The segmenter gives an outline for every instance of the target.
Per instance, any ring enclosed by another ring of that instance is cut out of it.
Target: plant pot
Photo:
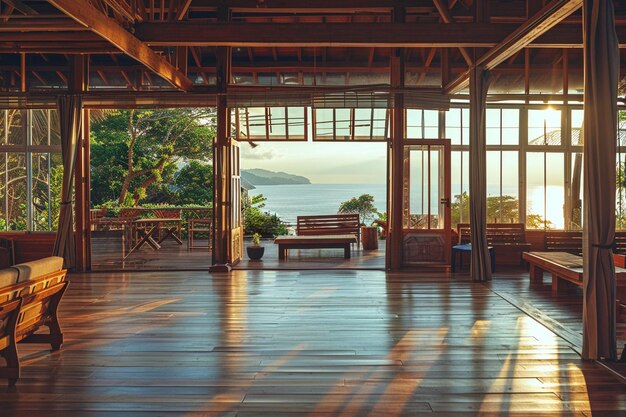
[[[361,229],[361,239],[362,245],[364,250],[374,250],[378,249],[378,228],[373,226],[371,227],[362,226]]]
[[[264,253],[264,246],[249,246],[245,249],[247,249],[247,253],[250,260],[260,260],[262,257]]]

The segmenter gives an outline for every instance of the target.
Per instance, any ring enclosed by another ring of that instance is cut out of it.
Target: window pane
[[[302,107],[289,107],[288,110],[288,134],[290,139],[304,139],[307,126],[306,127],[305,120],[306,109]]]
[[[616,177],[617,181],[616,198],[616,229],[626,229],[626,153],[619,153],[616,155],[617,161],[617,170]]]
[[[527,216],[526,223],[528,228],[555,228],[560,229],[564,228],[564,155],[560,153],[527,153]]]
[[[41,145],[48,145],[49,131],[49,119],[48,110],[35,109],[31,111],[31,125],[32,145],[36,146]]]
[[[7,153],[4,168],[6,174],[7,182],[6,209],[7,230],[26,230],[27,226],[26,221],[26,200],[27,186],[25,155],[24,153]]]
[[[423,127],[422,114],[422,110],[408,109],[406,111],[406,137],[409,139],[418,139],[423,138],[423,133],[422,129]]]
[[[575,110],[577,109],[571,111],[571,145],[581,145],[583,144],[581,139],[582,135],[583,115],[584,114],[583,110]]]
[[[317,139],[324,140],[332,140],[334,132],[333,128],[334,126],[334,120],[333,109],[314,109],[315,121],[315,135]]]
[[[424,134],[424,138],[435,139],[439,137],[439,128],[438,130],[439,123],[438,121],[439,115],[438,111],[432,110],[424,110],[424,127],[425,125]]]
[[[33,230],[56,230],[58,222],[58,217],[60,205],[63,167],[60,154],[41,153],[32,153],[32,196]]]
[[[267,109],[267,114],[268,130],[269,138],[276,139],[276,138],[285,139],[286,137],[286,130],[285,119],[286,113],[284,107],[272,107]]]
[[[582,153],[575,153],[571,155],[572,160],[571,163],[571,183],[570,220],[569,229],[574,230],[578,230],[582,228],[582,204],[584,191],[582,178],[583,168],[583,157]]]
[[[552,109],[538,110],[532,109],[528,111],[528,139],[530,145],[551,145],[555,146],[561,144],[561,111]]]
[[[7,144],[12,145],[21,145],[25,144],[25,133],[23,129],[23,123],[25,123],[25,115],[26,111],[22,111],[13,109],[7,111],[7,121],[9,128],[8,136],[8,140]]]
[[[451,206],[452,226],[454,228],[460,223],[465,223],[469,222],[469,152],[453,151],[451,154],[451,188],[453,201]]]
[[[61,145],[60,130],[60,123],[58,115],[58,111],[55,109],[53,109],[49,111],[50,113],[50,145],[54,145],[59,146]]]
[[[351,109],[335,109],[335,113],[336,121],[335,120],[336,138],[338,140],[351,140]]]

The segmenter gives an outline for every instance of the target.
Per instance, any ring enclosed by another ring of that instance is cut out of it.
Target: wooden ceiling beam
[[[435,47],[470,46],[490,47],[510,33],[510,26],[485,24],[481,25],[462,23],[447,25],[445,31],[441,31],[441,25],[437,23],[353,23],[349,24],[315,23],[296,24],[280,23],[249,23],[233,22],[196,23],[186,22],[144,23],[136,25],[135,35],[149,45],[176,46],[220,46],[243,47],[269,46],[274,47]]]
[[[137,24],[135,35],[148,45],[163,46],[216,46],[249,47],[425,47],[477,47],[492,48],[505,40],[508,45],[510,36],[515,36],[515,45],[511,45],[512,51],[520,50],[522,45],[537,48],[582,48],[582,29],[580,25],[560,25],[548,31],[549,27],[541,26],[534,29],[525,24],[512,34],[510,24],[476,23],[452,23],[445,25],[445,32],[440,23],[363,23],[341,24],[312,23],[300,24],[266,23],[195,23],[186,22],[144,23]],[[616,26],[621,48],[626,47],[626,26]],[[579,2],[583,0],[554,0],[560,2]],[[520,32],[528,34],[518,39]]]
[[[91,32],[82,33],[79,38],[75,32],[61,31],[57,32],[9,32],[7,33],[0,31],[0,42],[62,42],[77,43],[87,45],[90,43],[101,44],[104,42],[102,38],[96,34]],[[73,46],[71,45],[63,45],[66,46]]]
[[[189,9],[193,0],[181,0],[181,2],[177,11],[176,14],[175,20],[183,20]]]
[[[64,17],[62,18],[52,18],[40,19],[36,18],[18,19],[13,19],[0,26],[0,32],[42,32],[47,31],[51,32],[56,31],[89,31],[86,27],[78,24],[73,20]]]
[[[439,13],[443,22],[446,24],[454,23],[454,18],[452,17],[448,8],[443,4],[442,0],[432,0]],[[468,65],[469,66],[473,65],[473,61],[467,49],[463,47],[458,47],[459,51]]]
[[[334,0],[275,0],[260,2],[257,0],[230,0],[227,2],[230,10],[237,13],[262,13],[266,12],[293,13],[348,13],[371,12],[389,12],[395,7],[404,3],[399,0],[343,0],[339,2]],[[223,4],[223,0],[193,0],[192,9],[209,10],[215,10]]]
[[[34,9],[26,4],[21,0],[3,0],[4,3],[25,14],[26,15],[38,15],[39,13]]]
[[[532,19],[523,24],[477,60],[476,65],[481,66],[489,70],[495,67],[537,39],[582,6],[583,0],[553,0],[534,15]],[[468,87],[469,81],[469,70],[451,82],[445,89],[447,93],[451,94]]]
[[[103,38],[110,42],[124,53],[140,62],[177,88],[187,91],[193,87],[190,79],[146,45],[111,19],[86,2],[77,2],[73,0],[48,0],[52,4],[73,19],[89,28]]]
[[[11,15],[15,8],[12,6],[8,5],[4,11],[0,14],[0,21],[2,21],[4,23],[8,22],[9,19]]]

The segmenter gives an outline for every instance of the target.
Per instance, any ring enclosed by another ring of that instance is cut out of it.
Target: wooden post
[[[400,92],[395,92],[393,97],[394,105],[392,111],[390,147],[389,151],[390,171],[391,179],[387,182],[390,186],[388,204],[388,226],[389,234],[387,240],[387,257],[386,262],[387,268],[393,271],[401,269],[402,265],[403,241],[403,187],[404,131],[405,119],[404,94]],[[391,59],[391,79],[392,89],[403,89],[405,72],[404,63],[404,48],[397,48]],[[394,17],[395,21],[400,22],[404,21],[404,8],[396,8]]]
[[[231,75],[231,47],[218,47],[216,54],[216,68],[217,88],[220,93],[217,103],[217,122],[216,137],[213,149],[214,182],[213,217],[214,228],[213,236],[212,263],[208,272],[229,272],[232,268],[229,263],[230,259],[229,253],[231,229],[230,216],[231,207],[230,186],[230,123],[226,96]],[[229,21],[228,9],[223,6],[218,9],[218,21]]]
[[[75,271],[87,271],[90,267],[90,237],[86,236],[90,233],[90,225],[89,212],[90,208],[89,195],[89,185],[86,181],[86,173],[89,169],[89,162],[86,158],[85,149],[86,136],[88,136],[88,122],[89,112],[85,110],[83,113],[83,133],[80,135],[74,173],[75,200],[74,205],[75,233],[76,259]],[[70,64],[70,68],[68,82],[68,89],[70,94],[79,94],[87,90],[88,76],[88,57],[83,55],[73,55]]]
[[[209,269],[209,272],[229,272],[231,268],[228,264],[229,230],[230,230],[229,219],[229,209],[230,207],[228,195],[229,179],[229,160],[228,109],[226,105],[226,97],[222,95],[218,97],[217,110],[217,124],[216,137],[213,149],[214,177],[214,192],[213,215],[214,229],[212,251],[212,265]]]

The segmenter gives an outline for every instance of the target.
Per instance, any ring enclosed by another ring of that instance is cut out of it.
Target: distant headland
[[[254,186],[273,185],[286,185],[307,184],[311,184],[311,182],[308,178],[283,172],[275,172],[263,169],[243,169],[240,176]]]

